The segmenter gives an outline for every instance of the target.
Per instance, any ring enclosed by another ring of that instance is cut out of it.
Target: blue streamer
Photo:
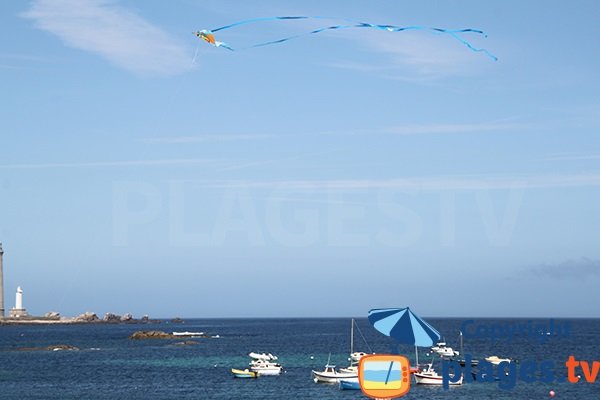
[[[216,47],[222,47],[234,51],[233,47],[223,42],[216,41],[213,33],[245,25],[269,21],[284,20],[323,19],[337,19],[346,23],[344,24],[328,26],[316,29],[308,32],[279,39],[255,44],[248,48],[253,48],[282,43],[291,40],[306,36],[320,33],[325,31],[355,28],[366,28],[382,30],[390,32],[400,32],[412,30],[421,30],[448,35],[459,42],[472,51],[477,52],[482,52],[495,61],[498,61],[497,57],[484,48],[477,48],[460,35],[466,33],[473,33],[488,37],[482,30],[469,28],[463,29],[448,29],[415,25],[413,26],[400,26],[375,24],[344,19],[319,16],[277,16],[275,17],[266,17],[243,20],[227,25],[210,30],[203,30],[194,33],[199,37]]]

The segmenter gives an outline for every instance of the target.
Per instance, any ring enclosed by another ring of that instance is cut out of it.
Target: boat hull
[[[358,378],[357,374],[353,373],[341,373],[337,372],[333,373],[329,372],[319,372],[313,370],[312,372],[313,376],[313,380],[317,383],[338,383],[342,379],[349,379]]]
[[[259,376],[272,376],[279,375],[283,372],[281,368],[262,368],[260,369],[252,369],[252,371],[256,373]]]
[[[443,377],[437,374],[431,375],[433,374],[421,373],[414,373],[415,380],[417,384],[430,385],[443,385]],[[463,376],[456,382],[449,381],[448,384],[452,386],[462,385],[463,381]]]
[[[262,366],[258,367],[250,367],[250,370],[254,372],[260,376],[268,376],[281,375],[281,373],[283,369],[281,366],[269,366],[267,367]]]
[[[262,360],[257,360],[259,361],[254,361],[250,363],[250,370],[257,373],[260,376],[268,376],[279,375],[282,373],[283,367],[277,363],[273,363]]]
[[[339,388],[342,390],[361,390],[360,384],[358,378],[355,378],[351,379],[340,379],[339,382]]]
[[[232,369],[231,371],[235,378],[246,379],[250,379],[255,378],[259,375],[256,372],[252,371],[245,369],[247,370]]]

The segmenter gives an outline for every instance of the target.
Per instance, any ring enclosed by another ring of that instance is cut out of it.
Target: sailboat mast
[[[353,352],[354,353],[353,349],[353,345],[354,329],[354,319],[352,319],[351,322],[351,349],[350,353],[352,357]]]

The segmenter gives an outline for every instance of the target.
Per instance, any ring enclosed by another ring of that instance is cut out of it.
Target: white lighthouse
[[[15,306],[14,308],[10,310],[10,317],[13,318],[19,318],[29,316],[25,308],[24,310],[23,303],[23,291],[20,285],[17,289],[15,299]]]
[[[15,309],[23,309],[23,305],[22,298],[23,291],[21,287],[20,286],[17,288],[15,304]]]

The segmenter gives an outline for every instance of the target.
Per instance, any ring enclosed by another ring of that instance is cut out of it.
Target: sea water
[[[347,366],[350,347],[350,319],[324,319],[186,319],[183,324],[166,323],[137,325],[129,324],[48,325],[44,326],[0,326],[0,399],[92,399],[344,399],[364,399],[360,391],[342,391],[335,385],[313,383],[310,370],[322,370],[328,360],[339,366]],[[564,364],[570,355],[589,361],[600,359],[600,319],[572,320],[570,334],[541,341],[534,337],[520,336],[507,340],[471,339],[464,342],[464,352],[476,358],[493,355],[521,360],[554,361],[558,378],[566,376]],[[581,383],[555,382],[551,383],[518,381],[512,390],[499,389],[498,382],[465,384],[445,390],[441,387],[421,386],[413,383],[405,399],[547,399],[551,389],[556,393],[555,399],[600,399],[600,383],[590,384],[583,379]],[[230,368],[247,368],[251,351],[274,353],[286,370],[281,376],[242,380],[233,378]],[[356,321],[367,342],[356,329],[354,351],[388,353],[397,349],[391,340],[374,330],[365,318]],[[138,330],[149,330],[206,332],[219,338],[197,338],[197,345],[177,345],[182,339],[129,340],[129,335]],[[444,334],[446,343],[459,350],[458,333],[464,319],[443,319],[427,318],[428,322]],[[80,351],[23,351],[19,348],[48,346],[66,344],[78,347]],[[414,347],[400,346],[399,350],[414,362]],[[419,349],[420,362],[430,362],[426,349]],[[509,323],[514,320],[481,320],[487,323]]]

